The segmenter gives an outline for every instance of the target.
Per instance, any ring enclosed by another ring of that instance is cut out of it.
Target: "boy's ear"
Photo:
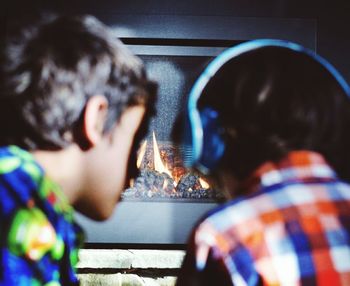
[[[104,96],[100,95],[95,95],[90,98],[87,102],[85,108],[84,118],[83,125],[84,138],[87,142],[90,148],[94,146],[102,139],[105,122],[107,117],[108,107],[108,101]]]

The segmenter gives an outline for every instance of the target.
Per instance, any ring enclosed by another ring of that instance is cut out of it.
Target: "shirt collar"
[[[254,191],[258,189],[270,187],[278,184],[292,182],[304,182],[316,180],[333,180],[337,178],[336,174],[326,161],[322,155],[318,153],[309,151],[292,151],[285,156],[284,158],[277,162],[270,161],[263,164],[259,167],[247,181],[246,185],[249,190]]]

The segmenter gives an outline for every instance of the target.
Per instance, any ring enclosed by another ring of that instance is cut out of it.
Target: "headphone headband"
[[[226,62],[234,58],[245,53],[253,51],[260,48],[269,47],[278,47],[290,49],[290,50],[308,55],[321,64],[337,81],[347,95],[350,96],[350,88],[343,76],[337,71],[333,65],[313,51],[295,43],[282,40],[263,39],[259,40],[254,40],[246,42],[230,48],[226,50],[216,57],[205,69],[194,84],[190,92],[187,108],[187,115],[186,120],[188,120],[186,129],[190,129],[190,134],[186,134],[184,140],[184,147],[185,151],[184,160],[186,165],[191,167],[195,165],[203,172],[206,173],[210,170],[210,166],[206,166],[200,162],[203,152],[203,129],[201,116],[197,108],[198,101],[203,91],[210,80]]]

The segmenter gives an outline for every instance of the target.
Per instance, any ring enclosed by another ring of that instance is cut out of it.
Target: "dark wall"
[[[263,1],[259,0],[191,0],[193,1],[183,0],[174,1],[166,0],[124,0],[120,1],[66,0],[46,1],[48,0],[26,1],[13,0],[11,1],[5,0],[0,3],[1,19],[0,23],[1,27],[0,33],[3,34],[6,27],[5,18],[7,22],[13,20],[17,21],[25,16],[31,15],[35,9],[40,9],[47,8],[57,11],[63,11],[71,13],[88,13],[93,14],[102,19],[108,15],[133,15],[136,17],[142,17],[142,15],[164,15],[219,16],[248,17],[298,18],[308,18],[317,20],[317,52],[324,56],[340,70],[350,82],[350,1],[346,0],[337,0],[333,1],[319,0],[267,0]],[[158,29],[162,29],[161,22]]]
[[[348,82],[350,83],[350,17],[340,17],[338,18],[323,18],[319,20],[318,29],[318,35],[317,39],[318,43],[318,52],[336,66],[340,72],[344,75]]]
[[[5,0],[0,2],[3,7],[8,6],[7,11],[12,10],[18,12],[31,9],[36,6],[40,8],[47,7],[74,12],[98,13],[103,12],[110,12],[112,9],[115,13],[128,14],[138,14],[201,15],[214,15],[250,17],[321,17],[326,16],[330,17],[342,15],[344,16],[348,15],[350,5],[348,0],[333,0],[332,2],[324,0],[263,0],[190,0],[179,0],[175,1],[167,0],[132,0],[110,1],[102,0],[98,1],[92,0],[57,0],[53,1],[43,0],[33,0],[29,1],[19,0]]]

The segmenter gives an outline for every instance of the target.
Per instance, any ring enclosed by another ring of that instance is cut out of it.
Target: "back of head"
[[[233,51],[234,56],[228,57],[210,76],[201,90],[196,101],[202,124],[206,119],[202,111],[213,110],[217,113],[216,123],[217,127],[212,133],[220,134],[222,154],[211,168],[210,172],[222,168],[229,169],[240,179],[244,179],[256,168],[265,161],[275,161],[280,159],[288,152],[294,150],[311,150],[323,154],[343,178],[350,178],[348,167],[348,150],[349,136],[347,131],[349,124],[350,105],[347,85],[338,73],[327,63],[321,58],[297,45],[276,41],[259,42],[255,41],[256,48],[248,48],[241,52]],[[205,157],[207,142],[205,129],[203,131],[203,149],[201,154]]]
[[[105,129],[106,133],[118,119],[123,110],[130,105],[147,101],[149,84],[141,61],[130,53],[126,48],[112,33],[108,28],[92,16],[63,16],[61,17],[46,17],[34,24],[23,28],[18,34],[8,37],[2,55],[0,90],[0,144],[15,144],[28,149],[61,149],[75,141],[79,141],[79,126],[86,102],[92,95],[103,95],[108,99],[109,108]]]

